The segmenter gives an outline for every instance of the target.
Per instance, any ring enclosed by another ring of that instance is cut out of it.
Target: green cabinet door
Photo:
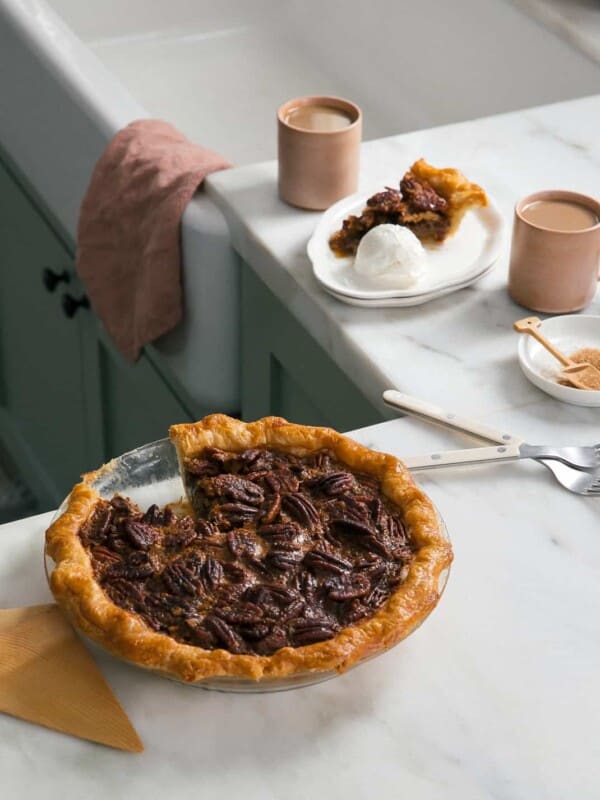
[[[81,308],[70,320],[64,313],[61,302],[65,292],[79,298],[81,291],[74,276],[72,260],[63,244],[4,166],[0,165],[0,436],[9,443],[14,460],[29,473],[23,477],[43,506],[49,507],[65,495],[82,472],[94,465],[89,462],[86,438],[86,419],[82,389],[81,364],[81,315],[90,313]],[[66,270],[70,282],[57,284],[52,293],[43,284],[43,271],[46,267],[59,274]]]
[[[194,411],[186,408],[168,384],[157,371],[146,354],[142,354],[135,364],[128,364],[117,351],[94,317],[90,315],[89,319],[84,319],[86,326],[91,322],[92,330],[85,330],[91,340],[85,349],[86,355],[85,367],[87,395],[89,399],[90,419],[95,423],[91,434],[97,438],[96,446],[103,452],[103,460],[107,460],[148,442],[167,437],[170,424],[193,421]]]

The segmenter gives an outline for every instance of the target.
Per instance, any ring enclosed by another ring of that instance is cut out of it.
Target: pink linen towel
[[[77,271],[84,284],[92,306],[120,351],[130,361],[136,360],[143,346],[175,327],[182,318],[180,222],[185,208],[207,174],[232,166],[223,157],[190,141],[170,124],[159,120],[137,120],[119,131],[109,143],[96,165],[80,210],[78,230]]]

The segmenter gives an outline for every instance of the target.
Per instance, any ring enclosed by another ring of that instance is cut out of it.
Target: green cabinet
[[[93,315],[87,315],[91,330],[86,330],[87,339],[85,368],[87,381],[86,389],[92,422],[90,427],[95,439],[93,443],[95,449],[101,451],[106,460],[148,442],[165,437],[171,424],[190,421],[202,415],[187,409],[167,381],[163,380],[148,357],[144,355],[133,365],[125,361],[99,327]]]
[[[0,161],[0,446],[38,502],[39,510],[50,508],[61,500],[83,472],[98,466],[107,459],[143,443],[165,436],[171,423],[191,420],[195,415],[188,401],[182,402],[146,354],[133,366],[125,362],[112,346],[91,310],[83,305],[64,309],[65,297],[78,300],[85,295],[76,277],[71,249],[51,225],[9,168]]]
[[[86,437],[86,423],[80,374],[81,362],[81,310],[69,319],[62,310],[61,301],[65,292],[78,296],[80,289],[75,284],[71,257],[61,242],[37,212],[27,196],[16,188],[6,169],[0,165],[0,403],[2,407],[3,426],[22,451],[16,461],[32,472],[30,481],[25,481],[41,502],[59,497],[65,486],[72,485],[82,468],[90,465]],[[70,282],[57,284],[52,293],[43,284],[43,269],[68,276]]]
[[[302,424],[331,426],[341,430],[349,430],[383,422],[387,418],[375,407],[280,301],[254,273],[247,263],[242,266],[242,333],[241,337],[242,369],[241,382],[243,419],[250,420],[271,414],[278,415]]]

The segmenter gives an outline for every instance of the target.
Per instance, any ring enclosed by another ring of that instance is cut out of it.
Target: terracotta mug
[[[515,209],[510,261],[508,291],[513,300],[526,308],[545,313],[570,313],[585,308],[594,298],[599,277],[600,254],[600,202],[591,197],[571,191],[550,190],[533,193],[517,202]],[[534,202],[543,201],[565,201],[589,208],[599,221],[591,226],[576,230],[560,230],[532,222],[524,218],[523,211]]]
[[[304,209],[324,210],[338,200],[357,191],[358,185],[362,116],[359,107],[352,102],[336,97],[308,96],[287,101],[278,110],[279,195],[285,202]],[[310,112],[322,110],[329,129],[318,128],[316,119],[310,120]]]

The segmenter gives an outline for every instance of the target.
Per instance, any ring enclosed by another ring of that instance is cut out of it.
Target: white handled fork
[[[425,456],[403,458],[405,465],[413,471],[433,469],[446,466],[515,461],[525,458],[531,458],[543,463],[563,486],[574,493],[588,495],[600,495],[600,446],[555,448],[531,445],[510,434],[497,431],[478,422],[465,419],[432,405],[394,390],[386,390],[382,396],[386,404],[426,421],[436,423],[448,428],[466,433],[488,441],[497,442],[496,446],[433,453]]]

